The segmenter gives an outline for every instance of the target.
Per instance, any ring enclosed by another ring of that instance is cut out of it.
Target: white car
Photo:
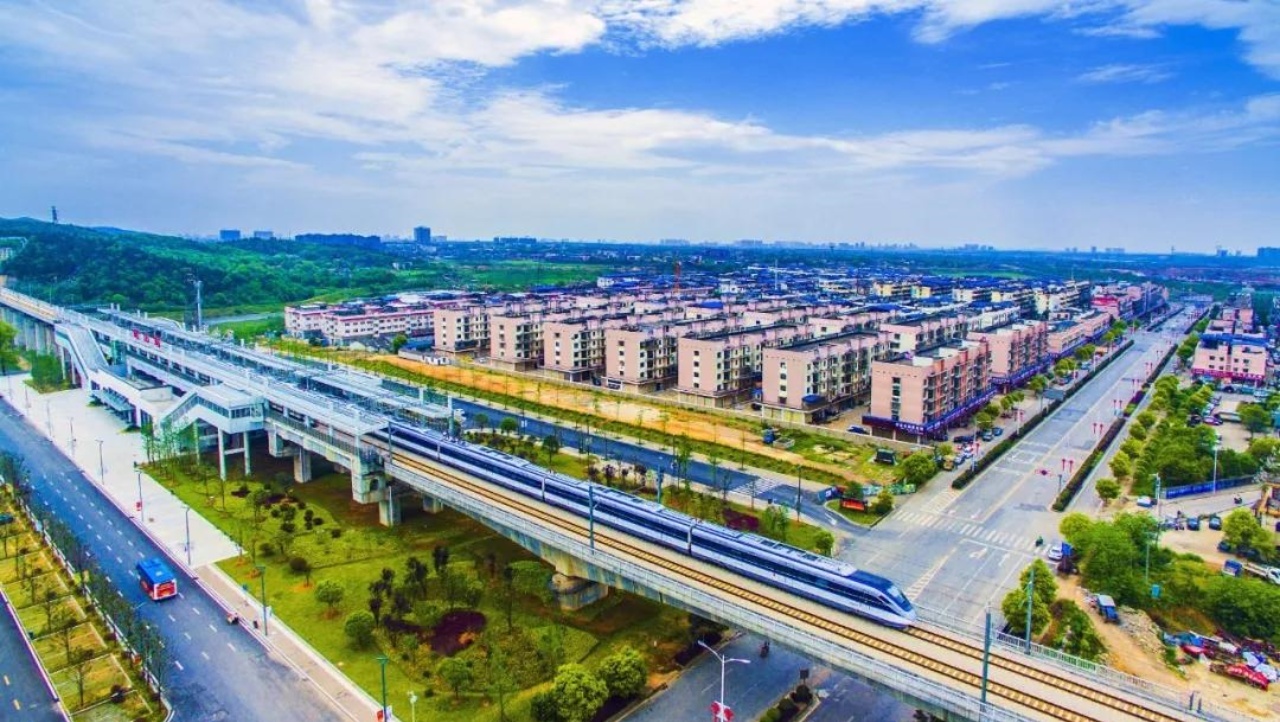
[[[1153,500],[1148,496],[1140,496],[1135,500],[1135,504],[1139,507],[1146,508],[1150,508],[1154,506]]]
[[[1046,555],[1048,560],[1056,562],[1061,560],[1063,556],[1063,547],[1062,542],[1056,542],[1048,548]]]

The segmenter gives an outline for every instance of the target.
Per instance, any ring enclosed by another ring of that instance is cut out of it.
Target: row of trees
[[[588,722],[610,698],[622,701],[633,699],[644,691],[647,678],[647,666],[642,654],[630,647],[625,647],[601,661],[600,665],[593,671],[579,664],[565,664],[558,669],[551,688],[539,693],[532,698],[531,713],[535,722]]]
[[[1158,522],[1148,514],[1118,514],[1112,521],[1094,520],[1083,514],[1074,513],[1066,516],[1060,524],[1060,530],[1077,555],[1084,585],[1092,590],[1113,596],[1120,604],[1153,611],[1181,608],[1197,609],[1210,617],[1219,627],[1236,634],[1280,642],[1280,588],[1255,579],[1223,575],[1195,555],[1179,555],[1156,543]],[[1246,510],[1236,510],[1224,520],[1224,538],[1234,543],[1258,547],[1271,537]],[[1151,592],[1157,583],[1161,587],[1158,597]]]

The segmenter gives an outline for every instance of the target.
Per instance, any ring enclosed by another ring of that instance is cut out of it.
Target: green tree
[[[830,532],[825,529],[819,529],[815,537],[814,545],[815,551],[825,556],[831,556],[835,541],[834,537]]]
[[[1269,545],[1270,533],[1262,528],[1251,512],[1245,509],[1236,509],[1226,516],[1223,522],[1223,536],[1224,540],[1236,547],[1247,547],[1257,549],[1266,549]]]
[[[952,456],[955,452],[955,448],[953,444],[949,442],[942,442],[935,447],[936,456],[946,458],[944,457]]]
[[[926,451],[919,451],[908,456],[901,464],[902,481],[919,486],[925,484],[937,472],[937,465],[932,455]]]
[[[461,691],[474,681],[474,674],[469,663],[460,657],[449,657],[442,661],[438,667],[437,672],[440,676],[452,690],[455,700],[459,698]]]
[[[392,353],[398,353],[408,342],[408,338],[404,333],[400,333],[393,337],[390,347]]]
[[[345,596],[345,588],[338,582],[331,579],[326,579],[319,582],[315,589],[314,594],[317,600],[328,607],[329,611],[332,612],[341,604]]]
[[[1028,387],[1039,396],[1043,394],[1047,387],[1048,383],[1044,375],[1037,375],[1028,380]]]
[[[344,625],[344,634],[358,647],[363,648],[369,646],[373,639],[373,632],[375,625],[374,615],[367,611],[360,610],[348,615]]]
[[[1143,411],[1137,415],[1136,422],[1145,429],[1149,431],[1156,423],[1157,421],[1156,415],[1150,411]]]
[[[881,489],[875,500],[871,504],[869,510],[873,513],[882,516],[889,514],[894,509],[894,497],[887,487]]]
[[[1238,411],[1241,422],[1250,433],[1251,440],[1255,434],[1266,431],[1271,428],[1272,422],[1271,415],[1259,404],[1248,403],[1240,405]]]
[[[856,500],[860,501],[864,499],[864,488],[862,484],[856,481],[848,481],[843,494],[843,498]]]
[[[519,424],[515,418],[507,416],[503,418],[499,425],[499,428],[502,433],[506,435],[511,435],[517,432],[519,428]]]
[[[1012,590],[1006,595],[1001,604],[1001,610],[1008,623],[1010,633],[1019,636],[1026,635],[1026,621],[1027,597],[1025,585]],[[1032,607],[1032,635],[1038,635],[1045,629],[1051,620],[1050,608],[1037,596],[1033,596]]]
[[[1042,559],[1037,559],[1023,571],[1020,577],[1020,584],[1025,588],[1031,578],[1032,570],[1034,568],[1034,592],[1037,599],[1048,607],[1056,599],[1058,588],[1052,571]]]
[[[988,409],[984,409],[975,414],[975,423],[978,428],[983,431],[989,430],[993,427],[998,414],[994,414]]]
[[[642,655],[632,647],[626,646],[602,661],[598,670],[598,675],[607,688],[609,696],[621,699],[628,699],[638,696],[644,688],[647,677],[647,665]]]
[[[548,434],[542,441],[542,447],[547,455],[548,468],[552,466],[554,456],[557,454],[562,447],[561,442],[558,436],[554,434]]]
[[[1109,468],[1116,479],[1123,480],[1129,478],[1133,470],[1131,459],[1127,454],[1120,452],[1114,456],[1109,464]]]
[[[1097,480],[1095,487],[1098,495],[1104,502],[1109,503],[1119,497],[1121,489],[1120,484],[1112,478],[1103,478]]]
[[[1280,439],[1268,437],[1254,439],[1250,442],[1247,453],[1261,463],[1265,463],[1275,457],[1280,447]]]
[[[558,669],[553,685],[553,690],[563,722],[588,722],[608,698],[609,692],[606,683],[578,664],[565,664]]]
[[[561,722],[559,707],[554,690],[548,689],[536,694],[531,698],[530,712],[534,722]]]
[[[0,376],[7,376],[10,371],[18,368],[18,353],[14,343],[17,331],[14,327],[6,322],[0,321]]]

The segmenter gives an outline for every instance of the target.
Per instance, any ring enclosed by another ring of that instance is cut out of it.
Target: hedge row
[[[980,473],[997,460],[1020,440],[1020,437],[1031,431],[1050,414],[1074,395],[1084,385],[1083,381],[1074,385],[1064,393],[1064,397],[1038,412],[1027,421],[1015,436],[1006,437],[990,449],[985,455],[969,468],[961,472],[952,482],[952,488],[958,490],[964,489]],[[1113,362],[1121,353],[1132,345],[1132,340],[1128,340],[1091,370],[1085,379],[1089,378],[1100,372]]]
[[[1136,409],[1153,380],[1161,373],[1162,369],[1174,352],[1172,347],[1153,368],[1144,381],[1140,390],[1135,394],[1131,403],[1126,406],[1122,418],[1114,420],[1100,441],[1086,459],[1080,469],[1076,471],[1060,493],[1052,506],[1053,511],[1063,512],[1082,487],[1088,475],[1104,457],[1108,448],[1123,429],[1126,422]]]
[[[1081,466],[1072,476],[1059,494],[1052,506],[1053,511],[1063,512],[1082,487],[1087,476],[1097,465],[1105,455],[1106,450],[1119,434],[1125,425],[1127,418],[1127,413],[1125,417],[1115,419]]]

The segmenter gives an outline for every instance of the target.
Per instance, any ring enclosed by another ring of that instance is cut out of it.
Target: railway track
[[[943,661],[933,659],[917,651],[747,589],[688,565],[609,535],[595,534],[596,544],[610,547],[630,557],[663,569],[679,577],[697,582],[768,611],[813,627],[978,690],[981,686],[981,676]],[[1134,718],[1154,722],[1182,722],[1183,718],[1159,711],[1055,673],[992,653],[989,660],[992,666],[1040,683],[1068,695],[1085,699]],[[988,694],[1055,718],[1072,722],[1111,722],[1115,717],[1095,717],[1075,711],[1027,691],[988,679]],[[423,475],[441,477],[458,487],[503,507],[509,507],[510,498],[483,485],[449,472],[425,464],[398,451],[393,456],[393,462]],[[902,633],[934,646],[980,662],[984,654],[981,648],[953,637],[913,626]],[[530,506],[522,506],[521,511],[573,536],[585,536],[588,530],[582,525]]]

